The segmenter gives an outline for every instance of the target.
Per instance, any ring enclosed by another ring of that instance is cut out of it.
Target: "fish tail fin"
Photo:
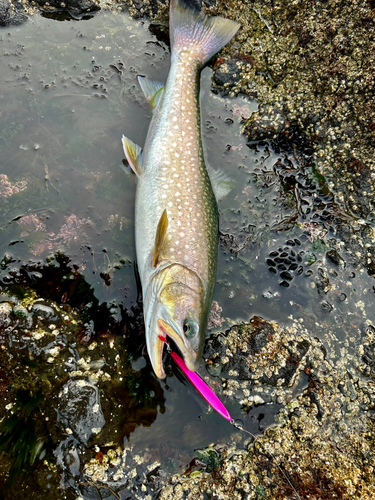
[[[187,0],[170,0],[170,33],[172,52],[172,56],[180,51],[190,50],[197,53],[199,60],[204,64],[216,53],[231,40],[238,30],[240,26],[237,22],[219,17],[210,17],[199,10]]]

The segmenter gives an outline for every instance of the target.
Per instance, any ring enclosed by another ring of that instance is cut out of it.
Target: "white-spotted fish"
[[[171,0],[170,12],[171,66],[166,85],[139,76],[141,88],[154,110],[143,153],[140,147],[123,136],[123,144],[126,158],[138,178],[136,195],[135,222],[137,262],[142,285],[147,349],[156,375],[160,378],[165,377],[162,359],[164,343],[163,338],[170,337],[176,343],[189,369],[195,371],[201,358],[216,275],[218,242],[218,213],[216,200],[204,162],[200,131],[199,88],[200,72],[204,64],[234,36],[239,28],[239,23],[218,17],[210,17],[199,11],[185,0]]]

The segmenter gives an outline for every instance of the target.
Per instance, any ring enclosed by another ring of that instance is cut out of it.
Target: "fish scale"
[[[205,63],[232,38],[239,28],[238,23],[218,17],[211,18],[198,11],[184,0],[170,0],[170,28],[172,55],[170,72],[165,86],[142,77],[138,78],[145,95],[154,108],[143,154],[140,148],[127,139],[123,138],[125,154],[138,178],[135,209],[135,224],[137,263],[142,286],[147,349],[156,375],[162,379],[165,375],[162,361],[163,343],[162,338],[171,337],[181,352],[189,369],[196,370],[202,354],[216,273],[218,242],[218,211],[215,197],[204,161],[200,127],[199,90],[200,71]]]

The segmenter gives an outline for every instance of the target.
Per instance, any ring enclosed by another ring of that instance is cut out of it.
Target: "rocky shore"
[[[134,368],[132,360],[142,357],[142,340],[132,342],[129,332],[142,332],[142,314],[140,306],[116,321],[100,303],[80,272],[60,256],[42,266],[21,266],[21,272],[12,272],[12,260],[1,256],[0,360],[0,499],[17,499],[17,482],[30,500],[52,498],[71,500],[99,498],[180,500],[184,499],[268,499],[313,500],[348,499],[369,500],[375,497],[375,320],[372,307],[375,275],[374,193],[375,163],[374,159],[375,131],[374,95],[375,3],[369,0],[308,2],[279,0],[274,1],[208,0],[202,5],[208,12],[240,21],[242,28],[231,44],[211,62],[213,71],[212,90],[234,100],[239,93],[259,102],[258,112],[240,119],[249,148],[269,148],[281,156],[268,173],[259,172],[254,182],[261,186],[277,185],[281,206],[289,211],[287,220],[272,230],[277,234],[297,228],[305,239],[286,238],[285,245],[270,250],[266,262],[271,276],[277,274],[281,287],[289,287],[293,279],[304,278],[300,303],[291,300],[292,315],[279,322],[253,317],[250,322],[224,328],[207,339],[204,356],[206,367],[205,378],[227,405],[232,405],[244,426],[256,434],[252,437],[235,430],[207,448],[196,450],[188,467],[177,473],[156,447],[149,446],[141,456],[134,446],[126,446],[115,434],[129,436],[140,423],[147,428],[166,410],[162,387],[156,382],[149,388],[149,367]],[[0,26],[22,25],[39,12],[78,20],[101,9],[149,20],[160,37],[168,36],[168,4],[156,0],[112,2],[85,0],[60,2],[0,0]],[[238,256],[239,248],[231,236],[221,234],[221,246],[225,254]],[[305,290],[315,290],[325,317],[319,320]],[[26,186],[12,183],[4,174],[3,185],[14,194]],[[268,422],[262,408],[273,408],[274,421]],[[277,304],[278,295],[270,291],[263,298]],[[214,323],[220,330],[222,321],[216,304]],[[259,409],[257,422],[251,417],[253,408]],[[211,412],[206,406],[202,414],[209,418]],[[246,199],[239,208],[250,210]],[[60,242],[58,233],[49,242]],[[185,430],[190,437],[195,429]]]

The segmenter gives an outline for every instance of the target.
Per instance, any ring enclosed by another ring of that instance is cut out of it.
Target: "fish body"
[[[171,0],[170,25],[172,56],[170,72],[165,86],[139,77],[143,92],[153,104],[154,110],[143,153],[138,146],[123,138],[125,153],[130,164],[138,176],[135,210],[135,224],[137,263],[142,285],[147,349],[156,375],[161,379],[165,376],[162,359],[164,341],[159,336],[172,338],[180,350],[189,369],[196,370],[202,353],[216,275],[218,240],[218,211],[215,197],[204,161],[200,129],[199,88],[200,71],[206,61],[231,39],[240,26],[236,23],[222,18],[211,18],[193,8],[184,0]]]

